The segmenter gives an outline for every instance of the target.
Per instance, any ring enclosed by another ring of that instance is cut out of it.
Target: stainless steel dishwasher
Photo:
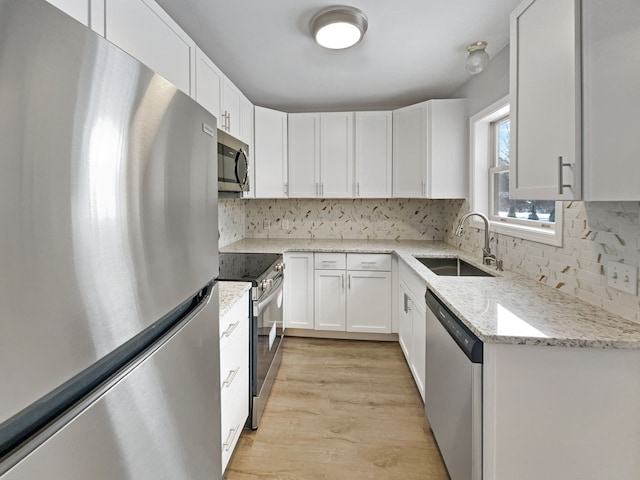
[[[452,480],[480,480],[482,476],[482,377],[483,343],[454,315],[441,302],[431,291],[427,289],[426,348],[425,411],[446,466]]]

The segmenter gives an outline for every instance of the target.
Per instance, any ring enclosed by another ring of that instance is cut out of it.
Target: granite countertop
[[[226,252],[259,252],[280,253],[291,251],[372,253],[394,253],[422,278],[429,289],[482,340],[487,343],[499,343],[579,347],[640,349],[640,325],[533,280],[513,272],[496,272],[493,268],[481,265],[481,259],[444,242],[377,240],[349,240],[245,239],[220,249]],[[436,276],[413,256],[458,256],[482,269],[490,271],[496,277],[456,277]]]
[[[220,288],[219,313],[221,319],[233,306],[237,302],[241,299],[245,292],[249,291],[251,287],[251,283],[247,282],[231,282],[226,281],[222,282],[219,282]]]

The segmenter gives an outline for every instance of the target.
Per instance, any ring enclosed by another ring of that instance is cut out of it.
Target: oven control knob
[[[262,290],[266,290],[268,287],[268,281],[269,280],[265,279],[261,281],[260,286]]]
[[[285,266],[285,264],[283,263],[279,263],[275,265],[275,270],[278,272],[282,272],[284,270]]]

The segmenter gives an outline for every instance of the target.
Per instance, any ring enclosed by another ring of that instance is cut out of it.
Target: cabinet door
[[[425,171],[427,147],[427,113],[426,102],[393,111],[393,197],[400,198],[423,197],[426,195]]]
[[[321,196],[320,191],[320,174],[319,170],[320,160],[320,115],[313,113],[302,113],[298,114],[289,114],[288,125],[289,182],[289,198],[312,198]]]
[[[413,328],[412,309],[413,309],[411,296],[408,288],[401,280],[399,283],[399,295],[398,304],[399,308],[398,323],[398,333],[400,345],[408,365],[411,365],[412,351],[412,334]]]
[[[346,327],[346,274],[344,270],[315,270],[314,282],[315,324],[315,330],[324,330],[345,331]]]
[[[195,61],[195,43],[153,0],[105,0],[105,37],[131,55],[171,82],[188,95],[195,91],[195,77],[193,73]]]
[[[320,131],[321,144],[320,152],[321,196],[325,198],[348,198],[353,197],[353,177],[354,163],[353,134],[354,114],[350,112],[342,113],[320,113],[321,124]]]
[[[251,148],[253,144],[253,131],[254,121],[253,104],[243,95],[241,95],[240,100],[240,140],[247,144]]]
[[[287,113],[256,106],[254,110],[254,148],[255,198],[287,198]]]
[[[583,94],[584,160],[584,199],[588,201],[640,201],[640,162],[637,155],[640,150],[640,136],[638,132],[638,113],[640,109],[640,96],[637,92],[640,82],[640,48],[640,3],[636,0],[613,0],[609,1],[583,0],[583,52],[584,90]]]
[[[369,271],[347,271],[347,332],[356,332],[391,333],[391,272]]]
[[[465,198],[467,194],[467,174],[466,147],[467,143],[466,126],[466,110],[465,99],[437,99],[426,102],[428,115],[427,152],[426,194],[428,198],[440,199],[445,198]]]
[[[510,63],[511,129],[510,197],[516,199],[551,200],[572,200],[581,198],[581,97],[579,0],[533,0],[522,3],[511,15],[511,59]]]
[[[232,82],[226,77],[224,77],[223,82],[222,107],[223,125],[223,129],[232,136],[239,139],[241,135],[241,122],[240,107],[242,94]]]
[[[412,342],[410,367],[415,381],[423,400],[425,399],[425,380],[426,358],[426,303],[424,298],[418,299],[416,297],[412,303]]]
[[[355,112],[355,196],[365,198],[390,198],[392,194],[392,112],[384,111],[377,112]]]
[[[46,0],[46,1],[81,23],[87,27],[89,24],[89,0]]]
[[[220,115],[221,109],[221,93],[224,76],[223,72],[198,48],[196,50],[196,66],[195,71],[196,75],[195,96],[196,101],[216,117],[218,121],[218,128],[222,127],[222,119]]]
[[[284,255],[285,269],[285,279],[284,302],[285,306],[284,317],[285,328],[314,329],[314,257],[313,253],[300,252],[291,252]]]

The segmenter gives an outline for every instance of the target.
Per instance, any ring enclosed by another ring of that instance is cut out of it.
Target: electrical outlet
[[[284,230],[289,230],[290,228],[289,224],[289,220],[283,219],[281,222],[281,229]]]
[[[636,266],[632,266],[617,262],[609,262],[607,270],[608,286],[629,293],[633,295],[637,295],[638,269]]]
[[[263,229],[268,230],[270,229],[271,224],[270,220],[265,219],[264,221],[263,219]]]

